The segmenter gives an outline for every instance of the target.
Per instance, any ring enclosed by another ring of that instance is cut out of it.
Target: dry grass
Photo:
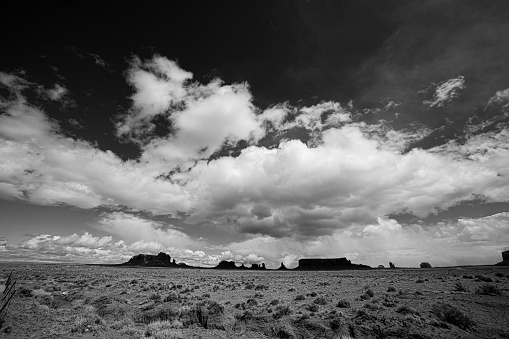
[[[488,283],[481,286],[476,290],[476,294],[485,295],[501,295],[502,293],[498,286],[492,284],[488,284]]]
[[[470,317],[466,315],[453,305],[447,304],[434,304],[432,307],[432,313],[438,317],[439,319],[447,322],[466,330],[471,329],[475,325],[473,321]]]

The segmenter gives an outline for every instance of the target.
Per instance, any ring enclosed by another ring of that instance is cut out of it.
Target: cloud
[[[123,161],[110,151],[100,151],[88,142],[67,138],[62,135],[58,125],[49,119],[44,112],[27,104],[25,98],[18,94],[14,99],[4,103],[5,113],[0,116],[0,156],[2,160],[0,167],[1,194],[7,198],[22,199],[45,205],[68,204],[84,208],[89,208],[105,205],[123,205],[132,206],[140,204],[136,208],[170,214],[189,209],[189,202],[181,186],[156,179],[168,169],[145,162]],[[19,92],[19,87],[14,86],[11,90]],[[8,83],[13,83],[17,78],[11,78]]]
[[[52,89],[46,90],[46,93],[50,99],[54,101],[58,101],[62,99],[68,92],[68,91],[66,88],[59,84],[55,84],[54,88]]]
[[[390,230],[391,222],[380,222],[388,215],[401,212],[410,213],[421,218],[478,196],[492,202],[509,202],[509,132],[504,125],[486,132],[480,131],[426,150],[410,146],[437,131],[417,124],[406,129],[393,129],[388,121],[362,122],[363,112],[355,111],[353,105],[327,102],[307,107],[294,107],[284,103],[259,112],[253,104],[248,84],[226,85],[217,79],[205,85],[191,82],[192,74],[181,69],[175,62],[157,56],[145,62],[135,59],[128,73],[128,78],[135,90],[132,110],[118,126],[120,131],[126,126],[145,138],[140,143],[141,156],[137,159],[123,160],[111,151],[102,151],[91,143],[65,137],[57,124],[40,109],[31,105],[23,95],[24,88],[32,86],[19,77],[1,73],[0,80],[14,95],[1,102],[4,113],[0,118],[0,195],[7,199],[19,199],[43,205],[67,204],[87,209],[100,206],[125,207],[127,211],[180,216],[189,224],[206,224],[246,236],[246,252],[240,247],[223,248],[245,262],[256,262],[260,257],[292,264],[299,255],[336,254],[318,249],[328,244],[346,245],[348,255],[356,256],[355,247],[343,243],[343,238],[361,246],[355,239],[374,239],[396,233],[403,244],[410,235],[419,233],[419,226]],[[197,256],[186,251],[202,251],[207,242],[189,236],[182,230],[129,213],[115,212],[102,215],[96,227],[128,242],[117,246],[125,251],[157,251],[168,248],[189,260],[199,260]],[[456,96],[464,81],[461,77],[440,84],[435,90],[434,106],[443,105]],[[146,129],[158,116],[167,120],[172,127],[165,135],[151,135]],[[505,106],[505,90],[497,90],[489,96],[488,105]],[[42,236],[31,241],[36,248],[45,248],[44,242],[56,247],[59,241]],[[248,146],[230,155],[219,151],[235,146],[243,139]],[[68,251],[92,251],[100,248],[65,244]],[[211,265],[221,257],[215,254],[200,260]],[[297,130],[307,138],[291,136]],[[166,95],[152,97],[158,91]]]
[[[137,139],[148,140],[144,146],[142,159],[148,161],[161,160],[174,167],[182,164],[189,160],[206,159],[216,151],[226,142],[234,144],[241,140],[256,140],[263,136],[264,131],[256,117],[252,100],[247,84],[223,85],[220,79],[216,79],[205,85],[190,82],[192,74],[179,67],[176,62],[160,56],[155,56],[150,60],[143,62],[135,57],[128,72],[127,80],[136,89],[132,97],[133,103],[131,113],[117,124],[118,135],[130,135]],[[173,132],[163,137],[155,137],[150,134],[155,127],[152,120],[161,115],[167,122]]]
[[[114,212],[105,215],[100,219],[96,227],[102,230],[117,236],[128,242],[133,242],[133,246],[139,246],[139,250],[147,246],[160,249],[165,248],[170,248],[179,250],[188,249],[200,249],[204,245],[203,241],[195,239],[180,231],[175,229],[170,225],[139,217],[135,215],[119,212]],[[150,251],[155,252],[156,250]]]
[[[498,175],[504,168],[507,157],[503,150],[505,139],[495,140],[492,146],[494,154],[485,154],[474,161],[457,156],[457,151],[451,149],[447,151],[414,149],[407,153],[395,152],[392,146],[386,147],[385,141],[365,134],[362,124],[351,124],[336,128],[330,128],[322,132],[322,143],[312,148],[298,140],[284,141],[275,149],[253,146],[243,150],[238,157],[225,157],[205,162],[199,162],[189,173],[190,179],[186,187],[199,193],[188,221],[216,220],[220,223],[233,225],[240,232],[281,237],[293,235],[312,236],[331,234],[337,229],[344,229],[353,225],[373,222],[377,217],[396,212],[406,211],[422,217],[441,209],[446,209],[477,194],[485,195],[494,199],[502,192],[494,192],[495,187],[508,187],[504,177]],[[503,156],[499,158],[495,157],[495,153]]]
[[[275,238],[268,236],[257,236],[244,241],[227,244],[221,247],[229,257],[234,258],[253,252],[263,256],[269,267],[277,268],[281,262],[290,267],[298,266],[298,259],[314,257],[347,257],[357,263],[362,263],[374,266],[392,261],[401,267],[417,267],[421,261],[428,261],[437,266],[497,263],[500,259],[500,253],[503,249],[503,244],[509,240],[508,213],[501,213],[482,218],[465,218],[452,222],[442,222],[435,225],[401,225],[395,219],[379,218],[373,223],[363,226],[359,225],[347,230],[337,230],[332,235],[321,236],[303,241],[294,237]]]
[[[448,105],[451,101],[459,96],[459,90],[465,89],[465,80],[464,76],[458,76],[458,77],[450,79],[441,83],[437,85],[433,94],[433,98],[431,100],[427,100],[423,101],[423,104],[429,107],[443,107]]]
[[[192,74],[181,69],[175,62],[159,56],[155,56],[152,60],[143,62],[138,58],[134,58],[128,71],[127,80],[136,90],[135,94],[131,97],[133,104],[133,112],[118,126],[120,134],[126,134],[135,131],[148,122],[155,116],[166,112],[172,104],[178,103],[186,94],[186,90],[184,86],[185,81],[192,78]]]

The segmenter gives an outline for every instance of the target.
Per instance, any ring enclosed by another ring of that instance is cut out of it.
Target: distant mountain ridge
[[[247,267],[243,264],[237,266],[235,261],[222,261],[216,266],[212,268],[198,267],[190,266],[184,263],[176,263],[175,259],[172,260],[171,256],[161,251],[158,255],[140,254],[134,256],[127,262],[120,264],[120,266],[147,267],[189,268],[213,269],[230,270],[268,270],[265,265],[265,263],[257,264],[252,264],[251,267]],[[368,266],[359,264],[352,264],[351,261],[343,257],[344,258],[325,258],[299,259],[299,266],[294,269],[287,269],[282,262],[281,265],[277,270],[315,270],[322,271],[327,270],[372,269]]]

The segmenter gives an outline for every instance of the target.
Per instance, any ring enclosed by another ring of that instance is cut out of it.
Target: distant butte
[[[372,268],[369,266],[358,264],[352,264],[351,261],[343,257],[344,258],[331,258],[323,259],[319,258],[313,259],[299,259],[299,266],[294,270],[337,270],[368,269]]]
[[[139,254],[132,257],[128,262],[121,264],[121,266],[132,266],[153,267],[177,267],[182,268],[191,267],[183,263],[176,264],[175,259],[171,260],[171,255],[161,252],[156,255],[143,254]]]
[[[502,257],[503,261],[496,264],[496,266],[509,266],[509,250],[502,252]]]

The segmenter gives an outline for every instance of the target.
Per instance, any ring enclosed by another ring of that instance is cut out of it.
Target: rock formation
[[[280,268],[279,266],[278,270],[287,270],[287,269],[283,262],[282,261]]]
[[[266,268],[264,263],[260,264],[262,265],[256,264],[252,264],[250,268],[252,270],[265,270]]]
[[[158,267],[173,266],[171,260],[171,256],[165,253],[161,252],[158,255],[140,254],[133,256],[128,262],[123,264],[127,266],[145,266]]]
[[[380,269],[384,269],[385,268],[384,265],[378,265],[379,270]]]
[[[391,269],[392,269],[396,268],[394,264],[391,262],[389,262],[389,265]]]
[[[503,261],[496,264],[498,266],[509,266],[509,250],[502,252],[502,255]]]
[[[334,270],[357,269],[370,269],[371,267],[365,265],[353,264],[345,258],[336,258],[324,259],[319,258],[315,259],[299,259],[299,265],[295,270]]]
[[[431,264],[430,264],[427,262],[423,262],[420,264],[420,268],[432,268]]]
[[[214,268],[219,269],[237,269],[235,262],[231,261],[222,261]]]

